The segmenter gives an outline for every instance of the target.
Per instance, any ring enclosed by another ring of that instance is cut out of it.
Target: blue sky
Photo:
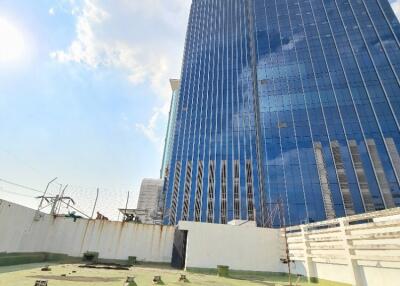
[[[37,1],[14,0],[0,2],[0,64],[0,178],[30,186],[42,190],[50,179],[59,176],[58,183],[70,184],[69,193],[77,199],[86,211],[95,194],[96,187],[100,187],[100,206],[107,215],[114,215],[116,207],[123,206],[127,191],[131,191],[131,206],[134,206],[141,180],[145,177],[158,177],[160,166],[170,97],[169,78],[179,78],[183,52],[185,32],[190,5],[190,0],[56,0],[43,0]],[[31,196],[36,194],[0,181],[0,197],[33,206],[38,203],[28,197],[14,195],[10,192]],[[59,186],[53,185],[54,192]]]

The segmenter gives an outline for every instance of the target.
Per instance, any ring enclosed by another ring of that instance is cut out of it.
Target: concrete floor
[[[79,286],[123,286],[127,276],[135,276],[135,281],[138,286],[147,286],[152,285],[153,276],[157,275],[161,275],[163,283],[160,285],[193,285],[216,286],[229,286],[258,285],[263,286],[288,285],[287,277],[283,276],[268,276],[260,274],[248,273],[233,273],[230,278],[221,278],[211,274],[204,274],[178,271],[168,267],[158,266],[136,266],[129,269],[131,270],[117,270],[95,269],[79,268],[77,264],[68,264],[50,265],[52,271],[44,272],[39,269],[46,264],[42,263],[38,264],[29,264],[13,266],[0,267],[0,286],[34,286],[36,280],[41,279],[45,279],[49,281],[49,286],[66,286],[70,285]],[[326,283],[315,284],[301,283],[298,285],[314,285],[335,286],[340,284],[324,282]],[[186,275],[189,281],[188,283],[177,282],[181,273]],[[61,276],[66,273],[66,276]]]

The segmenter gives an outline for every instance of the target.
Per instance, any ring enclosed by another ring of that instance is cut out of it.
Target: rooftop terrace
[[[282,275],[251,272],[235,272],[231,273],[229,278],[219,277],[211,271],[202,273],[194,272],[184,272],[176,270],[163,265],[141,265],[129,268],[129,270],[118,270],[96,269],[80,268],[78,264],[56,264],[50,265],[51,271],[40,271],[45,263],[36,263],[13,266],[6,266],[0,267],[0,286],[18,285],[19,286],[34,286],[36,280],[48,280],[48,286],[66,286],[70,285],[79,286],[123,286],[127,276],[135,276],[135,281],[137,286],[152,285],[152,280],[155,275],[160,275],[162,279],[161,285],[181,285],[224,286],[260,285],[261,286],[288,285],[288,277]],[[306,282],[302,282],[297,285],[322,285],[331,286],[344,284],[334,284],[331,282],[323,282],[310,284]],[[188,280],[186,283],[178,281],[181,274],[185,274]]]

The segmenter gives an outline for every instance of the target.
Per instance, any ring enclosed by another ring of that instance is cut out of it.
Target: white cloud
[[[158,121],[161,114],[159,110],[155,110],[152,116],[147,124],[138,123],[136,124],[136,128],[142,132],[150,141],[160,148],[162,148],[162,137],[160,137],[160,135],[156,133],[157,125],[157,121]]]
[[[54,8],[50,8],[48,11],[49,15],[55,15],[55,9]]]
[[[94,4],[93,1],[87,0],[84,5],[80,14],[77,18],[76,31],[76,37],[67,49],[53,52],[52,51],[51,56],[61,62],[75,62],[85,64],[89,67],[95,68],[102,64],[107,64],[111,65],[114,60],[112,53],[115,48],[112,46],[116,43],[107,43],[101,40],[96,37],[96,29],[100,28],[102,23],[108,14]]]
[[[117,68],[126,72],[127,79],[135,85],[148,83],[154,93],[163,99],[161,106],[155,107],[152,115],[147,124],[139,123],[135,127],[142,132],[149,140],[158,145],[163,145],[161,138],[165,135],[156,131],[159,123],[165,121],[168,111],[170,94],[169,79],[179,77],[184,45],[184,39],[189,11],[190,1],[186,0],[121,0],[117,2],[105,0],[84,0],[80,6],[74,0],[69,0],[71,5],[71,13],[77,17],[76,24],[76,37],[66,49],[51,52],[51,57],[60,62],[73,62],[85,65],[89,68],[94,69],[101,67],[108,67]]]

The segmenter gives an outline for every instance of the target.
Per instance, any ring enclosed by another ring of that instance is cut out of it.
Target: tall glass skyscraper
[[[189,19],[177,109],[172,152],[165,188],[164,224],[175,224],[180,220],[226,223],[232,219],[256,220],[259,225],[278,225],[276,205],[281,205],[288,226],[308,221],[316,221],[393,207],[400,206],[400,135],[399,131],[400,109],[400,49],[400,26],[387,0],[193,0]]]

